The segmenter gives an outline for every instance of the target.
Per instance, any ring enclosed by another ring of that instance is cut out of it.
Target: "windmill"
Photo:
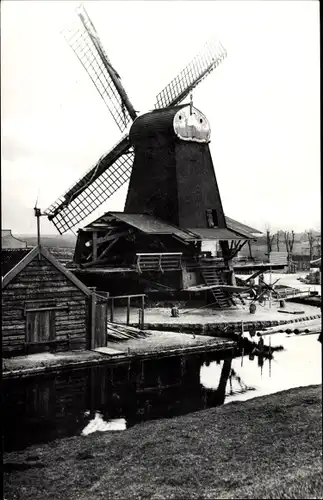
[[[137,117],[137,113],[128,96],[123,86],[119,75],[106,54],[95,28],[82,4],[77,10],[77,17],[72,28],[64,31],[64,36],[88,74],[122,134],[118,142],[92,167],[59,198],[46,210],[48,219],[53,222],[58,231],[62,234],[80,223],[128,181],[131,175],[134,156],[133,148],[129,140],[128,131],[129,127]],[[199,83],[215,69],[226,56],[226,51],[218,40],[212,39],[204,47],[178,75],[156,96],[155,110],[173,107],[181,103]]]
[[[88,74],[121,132],[120,141],[45,211],[61,234],[79,224],[129,180],[129,184],[124,212],[109,212],[79,231],[74,257],[75,263],[79,266],[76,275],[89,285],[97,285],[99,275],[94,267],[107,266],[103,285],[111,292],[126,289],[139,282],[138,275],[151,285],[174,291],[191,289],[200,292],[202,287],[210,293],[219,307],[228,307],[231,303],[223,289],[235,285],[229,262],[244,244],[254,238],[252,233],[257,231],[225,217],[209,148],[210,136],[210,125],[205,115],[193,106],[192,97],[190,103],[182,104],[196,86],[212,72],[226,56],[226,51],[218,40],[212,39],[170,83],[157,95],[154,110],[138,116],[123,86],[119,75],[106,54],[98,35],[84,7],[80,6],[77,11],[76,27],[63,34]],[[205,263],[201,257],[201,242],[209,239],[218,240],[223,256],[221,263],[209,260]],[[130,271],[137,271],[137,278],[121,285],[122,272],[116,280],[116,270],[126,267]]]

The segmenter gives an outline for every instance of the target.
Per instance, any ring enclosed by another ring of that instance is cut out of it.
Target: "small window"
[[[213,218],[212,209],[207,209],[206,212],[207,223],[208,227],[213,228],[211,227],[215,227],[214,226]]]
[[[218,224],[218,220],[217,211],[213,209],[212,212],[213,222],[215,227],[216,226],[217,228]]]
[[[208,227],[212,228],[214,227],[218,227],[218,220],[217,211],[214,209],[207,209],[206,212],[207,221]]]

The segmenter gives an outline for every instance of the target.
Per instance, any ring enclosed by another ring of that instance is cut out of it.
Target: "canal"
[[[85,436],[97,431],[121,431],[146,420],[167,418],[229,403],[260,396],[295,387],[321,383],[321,344],[317,341],[318,335],[289,335],[281,333],[264,338],[266,343],[270,342],[273,347],[284,346],[284,350],[274,351],[272,359],[251,355],[223,359],[215,352],[166,357],[159,359],[133,360],[112,365],[93,367],[54,374],[17,379],[3,380],[4,416],[3,442],[5,451],[22,449],[33,444],[40,444],[68,436],[81,435]]]

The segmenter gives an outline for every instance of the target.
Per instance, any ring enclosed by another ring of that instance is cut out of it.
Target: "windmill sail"
[[[218,66],[222,60],[226,57],[227,53],[223,46],[218,40],[215,39],[208,42],[199,54],[197,54],[191,62],[158,94],[156,98],[155,108],[162,108],[178,104],[188,96],[191,90],[195,87]]]
[[[73,28],[63,30],[64,36],[88,74],[113,117],[121,132],[123,132],[132,121],[136,118],[137,114],[132,105],[121,83],[120,77],[117,72],[113,67],[104,50],[95,28],[90,19],[83,6],[80,6],[77,11],[78,17]]]
[[[51,205],[46,211],[48,218],[53,222],[60,234],[62,234],[76,225],[89,215],[110,197],[129,179],[133,162],[133,152],[131,148],[127,137],[123,137],[111,150],[98,161],[96,165],[92,168],[62,196]]]
[[[100,159],[95,166],[89,169],[82,178],[78,181],[46,210],[48,217],[55,225],[61,234],[72,228],[90,214],[118,190],[130,177],[133,160],[133,153],[127,135],[124,135],[118,143],[111,149],[109,153]],[[121,83],[119,76],[112,66],[104,50],[94,27],[83,6],[78,9],[78,24],[77,28],[64,33],[66,38],[89,75],[111,113],[121,131],[124,132],[129,124],[135,119],[137,115]],[[226,55],[226,51],[219,41],[212,41],[207,43],[202,51],[157,95],[156,108],[172,106],[181,102],[190,92],[197,85],[221,62]]]

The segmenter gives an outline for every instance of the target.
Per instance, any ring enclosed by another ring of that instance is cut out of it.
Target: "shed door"
[[[103,302],[105,303],[96,304],[95,330],[95,335],[94,344],[93,348],[101,347],[105,347],[107,344],[107,338],[106,340],[107,332],[107,316],[108,318],[107,309],[107,302]]]
[[[35,311],[37,312],[28,311],[26,316],[27,330],[27,342],[37,343],[40,342],[46,342],[54,339],[55,335],[55,310],[49,310],[47,311]]]

